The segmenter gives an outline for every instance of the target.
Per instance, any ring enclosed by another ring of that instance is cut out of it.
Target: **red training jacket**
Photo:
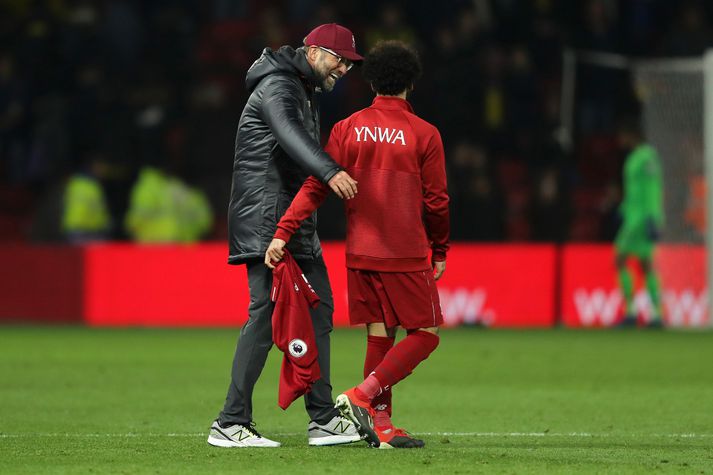
[[[296,399],[310,390],[312,384],[320,378],[320,370],[317,358],[317,350],[313,326],[309,309],[317,306],[321,301],[292,257],[285,249],[285,255],[273,271],[273,284],[270,298],[275,304],[272,316],[272,334],[274,343],[284,354],[280,376],[278,404],[284,410]]]
[[[370,107],[357,112],[334,126],[325,150],[358,182],[358,193],[355,198],[345,201],[347,220],[346,261],[347,268],[387,272],[411,272],[431,269],[428,253],[431,248],[433,261],[445,261],[449,236],[449,215],[444,153],[441,137],[436,127],[416,116],[407,100],[391,96],[377,96]],[[321,205],[329,191],[329,187],[311,176],[304,184],[280,222],[274,237],[288,241],[303,221]]]

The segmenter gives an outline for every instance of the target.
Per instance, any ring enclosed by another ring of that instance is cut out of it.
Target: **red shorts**
[[[431,271],[393,273],[348,269],[348,283],[350,323],[354,325],[372,323],[383,323],[389,328],[399,325],[406,329],[413,329],[433,327],[441,325],[443,321],[439,297],[434,279]]]

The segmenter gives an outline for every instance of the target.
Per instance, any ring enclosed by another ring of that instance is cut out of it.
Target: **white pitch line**
[[[670,438],[706,438],[713,437],[713,434],[677,433],[662,434],[658,433],[619,434],[601,433],[573,432],[567,433],[545,432],[513,432],[509,433],[493,432],[438,432],[434,433],[415,433],[418,435],[443,436],[486,437],[562,437],[599,438],[622,437],[647,437]]]
[[[655,433],[621,434],[577,432],[564,433],[542,432],[414,432],[413,435],[427,436],[472,437],[489,437],[493,438],[508,437],[526,438],[531,437],[598,438],[611,438],[615,437],[630,438],[644,437],[667,438],[686,438],[690,439],[707,438],[713,438],[713,434],[679,433],[671,433],[667,434]],[[49,437],[82,438],[125,438],[158,437],[195,438],[206,436],[207,433],[108,433],[104,434],[96,433],[37,433],[15,434],[0,433],[0,438],[26,438]],[[274,433],[273,436],[295,436],[306,435],[302,432],[288,432],[284,433]]]

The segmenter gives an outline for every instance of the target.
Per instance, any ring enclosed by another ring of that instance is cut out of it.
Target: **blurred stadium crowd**
[[[616,116],[631,94],[621,73],[582,70],[577,85],[574,142],[568,144],[561,132],[560,107],[563,50],[567,47],[645,57],[699,55],[712,44],[713,2],[656,0],[491,0],[415,1],[219,0],[0,0],[0,240],[58,241],[68,238],[62,231],[62,209],[68,180],[78,172],[98,179],[106,200],[107,223],[102,238],[137,238],[128,224],[138,178],[147,165],[183,187],[177,195],[202,194],[213,219],[194,209],[204,224],[190,239],[224,239],[235,128],[246,97],[244,74],[264,46],[299,45],[304,35],[317,24],[336,21],[354,30],[360,53],[382,38],[398,38],[412,43],[420,50],[425,72],[411,99],[417,113],[440,128],[446,148],[452,205],[453,240],[522,241],[610,240],[616,232],[622,158],[615,141]],[[333,123],[370,104],[372,94],[356,71],[340,82],[333,93],[322,96],[322,130],[325,140]],[[344,236],[341,206],[335,198],[320,213],[320,237],[330,239]]]

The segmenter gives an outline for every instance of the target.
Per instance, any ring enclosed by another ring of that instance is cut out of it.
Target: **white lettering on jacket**
[[[371,128],[366,126],[359,127],[353,127],[356,134],[356,141],[359,142],[371,140],[373,142],[377,142],[395,144],[399,141],[402,146],[405,146],[405,139],[403,130],[392,129],[388,128],[375,127]]]

